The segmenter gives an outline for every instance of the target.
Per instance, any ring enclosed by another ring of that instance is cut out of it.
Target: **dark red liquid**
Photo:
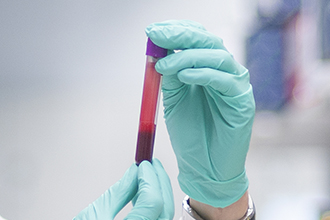
[[[135,159],[137,164],[140,164],[143,160],[147,160],[151,162],[152,158],[154,141],[155,137],[157,109],[161,76],[155,69],[155,62],[150,62],[147,58],[145,75],[141,107],[139,128]]]
[[[139,165],[143,160],[147,160],[151,162],[153,153],[153,149],[155,137],[155,131],[156,125],[154,125],[153,131],[139,131],[138,135],[137,144],[137,148],[135,158],[136,163]]]

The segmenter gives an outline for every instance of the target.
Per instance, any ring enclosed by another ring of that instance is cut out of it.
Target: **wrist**
[[[252,200],[247,191],[238,201],[224,208],[219,208],[208,205],[197,201],[192,199],[187,196],[183,202],[183,209],[186,219],[191,219],[202,220],[206,219],[215,220],[251,220],[255,219],[255,208]]]

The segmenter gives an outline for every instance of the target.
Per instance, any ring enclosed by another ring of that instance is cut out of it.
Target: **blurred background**
[[[321,213],[330,208],[330,163],[330,118],[328,113],[330,109],[330,0],[255,0],[151,1],[109,1],[63,0],[51,1],[31,0],[27,1],[0,1],[0,215],[9,220],[62,219],[71,219],[98,197],[121,177],[134,160],[145,63],[145,37],[144,28],[151,23],[171,19],[190,19],[201,23],[209,30],[222,38],[226,46],[236,59],[249,68],[257,105],[257,111],[247,163],[247,170],[250,181],[250,192],[256,203],[259,220],[282,219],[319,220]],[[171,179],[175,198],[176,220],[181,216],[181,202],[184,196],[180,189],[176,178],[178,174],[175,157],[170,145],[163,119],[162,111],[159,116],[154,156],[161,160]],[[129,204],[115,219],[123,219],[130,209]]]

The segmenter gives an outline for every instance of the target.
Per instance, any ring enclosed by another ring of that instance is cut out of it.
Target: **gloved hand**
[[[156,70],[163,75],[162,90],[163,94],[164,114],[167,128],[174,151],[176,155],[179,171],[178,179],[181,189],[192,198],[198,201],[216,207],[225,207],[239,200],[248,188],[248,181],[245,171],[245,162],[250,140],[255,110],[255,104],[251,86],[249,82],[249,73],[247,69],[234,60],[233,56],[224,47],[222,39],[209,32],[201,25],[192,21],[182,20],[184,21],[167,21],[149,25],[146,29],[147,36],[158,46],[171,50],[182,50],[159,60],[156,64]]]
[[[117,214],[131,199],[133,203],[133,207],[132,209],[125,219],[165,220],[169,220],[173,219],[174,213],[174,206],[172,189],[169,178],[166,173],[159,160],[153,159],[152,165],[149,161],[144,161],[138,166],[134,164],[127,170],[123,177],[95,201],[78,214],[73,220],[112,220]]]

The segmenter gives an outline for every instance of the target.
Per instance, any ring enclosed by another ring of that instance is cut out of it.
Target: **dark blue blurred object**
[[[321,33],[322,39],[321,38],[322,46],[321,44],[322,51],[322,59],[330,59],[330,0],[322,0],[321,3],[321,25],[322,35]]]
[[[295,17],[300,10],[301,4],[301,0],[275,0],[279,2],[272,7],[277,7],[273,10],[270,10],[266,12],[263,12],[262,7],[258,7],[258,22],[260,26],[282,26],[282,27],[294,17]],[[273,11],[270,14],[269,11]],[[264,1],[266,0],[262,0],[260,1]]]
[[[250,72],[251,78],[251,83],[253,87],[257,110],[279,110],[287,101],[290,95],[287,89],[289,83],[292,83],[292,80],[288,80],[286,69],[284,66],[284,57],[287,52],[287,48],[285,44],[285,37],[287,24],[289,24],[299,12],[300,8],[300,0],[282,0],[277,7],[271,14],[263,13],[261,7],[258,12],[258,20],[255,29],[247,40],[246,51],[246,65]]]
[[[259,30],[250,37],[247,43],[247,50],[248,54],[247,59],[247,66],[250,72],[251,78],[251,83],[253,86],[257,109],[262,109],[275,110],[280,108],[283,104],[284,99],[285,99],[283,91],[284,89],[282,60],[283,58],[282,31],[280,27],[267,27]]]

